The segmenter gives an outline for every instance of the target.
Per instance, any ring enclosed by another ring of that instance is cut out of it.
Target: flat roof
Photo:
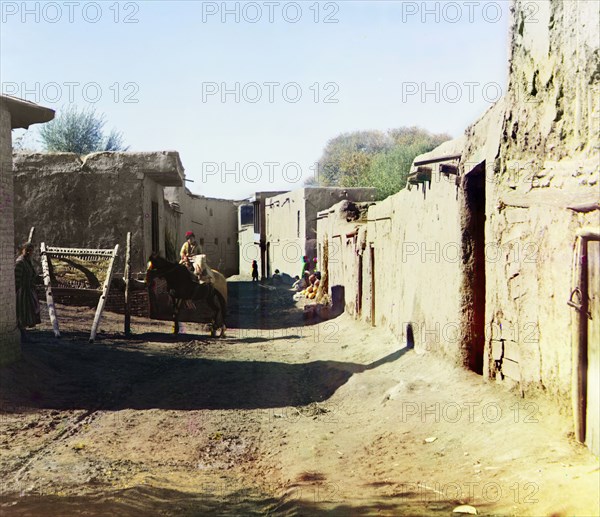
[[[42,123],[47,122],[53,119],[56,111],[19,98],[6,95],[0,95],[0,105],[9,111],[11,118],[11,129],[21,128],[26,129],[31,125],[37,123]]]

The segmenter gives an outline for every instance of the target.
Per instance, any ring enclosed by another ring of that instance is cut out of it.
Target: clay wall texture
[[[149,177],[149,171],[154,171],[155,177],[165,174],[173,178],[178,177],[177,165],[179,158],[173,153],[95,153],[82,158],[72,153],[16,153],[14,157],[15,199],[16,210],[15,225],[15,244],[26,240],[31,226],[36,227],[34,239],[36,245],[44,241],[48,246],[88,248],[112,248],[119,243],[120,249],[115,271],[122,273],[124,266],[125,248],[127,231],[132,233],[132,273],[145,272],[147,259],[153,250],[152,239],[152,202],[156,203],[159,223],[158,232],[159,253],[165,254],[165,224],[169,221],[166,216],[167,208],[163,199],[163,186]]]
[[[371,276],[375,285],[374,324],[389,327],[405,345],[409,340],[405,322],[413,322],[414,347],[441,353],[454,363],[467,365],[468,349],[476,338],[473,327],[474,276],[478,271],[473,256],[466,185],[483,169],[484,210],[485,286],[483,376],[518,384],[524,392],[530,387],[542,387],[568,411],[574,373],[572,369],[575,310],[566,305],[571,292],[576,233],[583,228],[599,229],[600,99],[600,58],[598,39],[599,14],[594,2],[530,1],[519,0],[513,3],[510,39],[509,87],[505,96],[467,129],[459,169],[459,186],[435,172],[425,198],[421,192],[404,190],[368,209],[368,223],[360,223],[357,237],[346,237],[354,228],[331,211],[319,220],[319,241],[330,241],[330,286],[344,286],[346,310],[358,316],[359,258],[363,239],[361,318],[371,322]],[[427,154],[442,156],[447,143]],[[371,245],[376,262],[371,264]],[[587,212],[576,209],[587,204]]]
[[[19,343],[20,339],[16,320],[14,264],[16,256],[14,245],[13,207],[14,202],[12,164],[11,114],[8,110],[0,105],[0,364],[9,362],[15,359],[20,353]]]
[[[185,232],[193,231],[198,242],[202,243],[203,252],[206,253],[209,265],[227,276],[237,274],[239,269],[238,226],[238,201],[204,197],[194,194],[182,187],[166,187],[165,192],[165,199],[177,203],[180,211],[179,224],[175,234],[176,249],[178,254],[185,239]]]
[[[291,276],[300,275],[302,267],[302,258],[305,254],[310,260],[318,258],[317,236],[317,214],[344,199],[351,201],[369,201],[374,199],[376,190],[372,188],[311,187],[299,189],[270,198],[266,201],[266,238],[269,249],[269,259],[271,275],[276,269]]]
[[[454,362],[461,362],[459,331],[462,317],[459,300],[461,252],[461,232],[455,175],[440,174],[438,164],[433,164],[431,182],[403,190],[369,207],[366,221],[348,222],[338,204],[328,213],[322,213],[318,222],[319,242],[321,248],[326,238],[329,243],[329,287],[343,286],[346,311],[372,324],[389,328],[404,346],[407,342],[407,325],[412,325],[415,349],[422,351],[426,350],[444,355]],[[443,145],[419,159],[460,153],[464,140],[460,139]],[[362,274],[362,291],[359,296],[359,279]]]
[[[486,267],[486,325],[492,329],[508,329],[505,336],[496,331],[486,343],[486,370],[490,376],[504,376],[527,385],[533,383],[542,386],[562,401],[568,400],[571,384],[571,346],[574,310],[566,305],[572,286],[572,269],[577,229],[585,227],[600,228],[598,209],[583,214],[568,208],[599,201],[600,60],[598,36],[599,14],[594,2],[537,2],[534,20],[528,15],[527,2],[520,0],[515,3],[511,34],[510,76],[497,153],[490,149],[484,155],[487,166],[486,199],[486,238],[501,252]],[[474,127],[470,131],[466,160],[471,160],[489,134]],[[505,347],[500,346],[499,338],[504,338]]]

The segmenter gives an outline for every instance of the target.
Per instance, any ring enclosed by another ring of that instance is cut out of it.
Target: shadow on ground
[[[55,340],[49,332],[36,333],[32,341],[23,347],[23,357],[18,363],[0,369],[0,396],[5,407],[28,407],[50,409],[84,409],[91,410],[148,409],[152,408],[181,410],[212,409],[248,409],[296,406],[325,401],[353,375],[399,359],[407,349],[395,352],[369,365],[332,361],[317,361],[297,364],[263,361],[231,361],[174,355],[161,349],[150,351],[144,346],[132,346],[129,342],[104,340],[99,344],[91,344],[80,339]]]
[[[228,283],[228,314],[226,320],[228,327],[251,329],[271,329],[301,326],[318,322],[317,320],[305,320],[303,311],[297,307],[293,299],[294,291],[290,290],[289,286],[280,285],[276,286],[264,283],[236,281]]]
[[[0,513],[15,516],[38,515],[71,516],[79,515],[136,517],[141,515],[214,516],[332,516],[336,517],[378,515],[387,516],[405,516],[418,517],[436,515],[449,515],[460,502],[441,496],[426,495],[421,492],[402,492],[390,497],[383,497],[363,503],[350,504],[339,500],[335,492],[325,485],[316,485],[292,491],[286,498],[278,498],[273,494],[266,493],[254,487],[237,491],[226,485],[208,483],[193,493],[154,487],[137,487],[125,490],[115,490],[108,495],[64,496],[37,494],[20,496],[16,494],[5,494],[0,501]],[[479,511],[485,511],[485,507],[478,505]]]

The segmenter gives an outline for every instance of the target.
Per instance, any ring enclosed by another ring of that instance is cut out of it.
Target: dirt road
[[[455,369],[435,357],[400,348],[397,340],[383,330],[370,328],[343,315],[327,322],[306,321],[287,290],[232,282],[228,338],[211,340],[200,325],[185,324],[184,335],[173,336],[167,323],[133,318],[133,337],[122,336],[122,317],[106,312],[96,344],[86,342],[94,311],[69,307],[58,307],[63,338],[53,339],[47,317],[23,349],[22,361],[0,371],[0,470],[2,474],[0,515],[451,515],[456,505],[469,504],[482,515],[599,515],[599,461],[573,440],[567,417],[558,415],[544,395],[523,399],[471,373]]]

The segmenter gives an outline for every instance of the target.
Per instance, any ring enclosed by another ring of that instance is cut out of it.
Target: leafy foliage
[[[393,194],[405,187],[407,176],[414,158],[420,154],[430,151],[451,137],[445,134],[434,135],[425,130],[415,127],[391,129],[386,132],[376,131],[364,131],[342,134],[328,142],[319,161],[319,176],[307,181],[306,185],[353,187],[377,187],[377,199],[380,200]]]
[[[51,152],[73,152],[82,155],[102,151],[126,151],[129,147],[124,145],[123,134],[113,129],[108,135],[104,135],[105,118],[103,114],[98,115],[94,109],[80,110],[75,106],[71,106],[59,113],[55,119],[41,127],[39,133],[45,150]]]
[[[318,164],[319,175],[318,180],[319,184],[327,186],[357,186],[361,181],[362,174],[369,167],[372,156],[390,148],[391,142],[387,134],[379,131],[361,131],[342,134],[329,141]]]

